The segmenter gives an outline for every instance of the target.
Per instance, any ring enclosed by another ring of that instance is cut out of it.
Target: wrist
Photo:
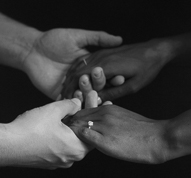
[[[28,27],[24,36],[19,36],[18,39],[18,45],[20,49],[20,53],[18,53],[18,59],[19,69],[25,72],[23,65],[24,61],[29,54],[32,50],[36,42],[42,34],[42,32],[37,30],[38,29],[30,28]]]
[[[168,147],[168,160],[174,159],[177,158],[191,154],[191,140],[190,138],[191,132],[190,128],[191,122],[190,118],[191,110],[189,110],[174,118],[169,120],[166,129],[166,140],[169,146]]]
[[[165,64],[177,58],[177,59],[181,58],[182,59],[190,57],[191,53],[190,47],[191,45],[191,39],[190,41],[191,35],[189,34],[185,34],[181,35],[165,38],[160,39],[156,39],[158,45],[154,46],[157,52],[157,54],[159,54],[163,60],[163,64]]]
[[[32,48],[34,43],[41,33],[41,32],[31,27],[29,27],[13,20],[1,14],[0,15],[0,57],[1,55],[0,62],[1,64],[10,66],[22,70],[22,62]]]
[[[17,159],[19,156],[16,151],[18,151],[17,146],[18,145],[17,140],[17,136],[11,133],[11,130],[10,132],[8,124],[0,124],[0,140],[1,138],[0,147],[0,166],[14,166],[18,164]]]
[[[160,164],[165,162],[169,160],[169,143],[167,138],[166,137],[166,130],[168,123],[168,121],[164,120],[160,121],[154,121],[155,123],[152,127],[152,131],[150,134],[150,138],[148,144],[147,142],[148,148],[148,154],[147,158],[149,159],[146,161],[152,164]],[[144,155],[147,155],[145,151]]]
[[[153,60],[155,59],[158,60],[158,64],[162,67],[172,60],[177,54],[177,49],[179,45],[178,42],[170,40],[171,39],[154,39],[148,42],[149,46],[146,51],[145,54],[146,57]]]

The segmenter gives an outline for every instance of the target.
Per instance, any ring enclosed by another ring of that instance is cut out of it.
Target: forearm
[[[33,28],[26,26],[7,17],[2,14],[0,14],[0,64],[6,65],[19,69],[21,69],[22,60],[25,58],[31,49],[36,38],[40,35],[39,31]]]
[[[167,160],[169,160],[184,156],[191,154],[191,110],[189,110],[174,118],[169,120],[166,129],[166,133],[164,137],[168,144],[169,145],[167,153]]]
[[[19,167],[35,167],[34,162],[37,161],[38,161],[38,156],[34,155],[33,153],[34,153],[36,149],[33,149],[34,143],[32,145],[31,142],[32,137],[31,135],[29,140],[29,136],[26,134],[19,133],[20,130],[13,125],[15,124],[9,123],[7,124],[0,124],[0,167],[10,166]]]
[[[16,142],[14,138],[14,135],[9,132],[7,128],[7,124],[0,124],[0,167],[5,166],[17,165],[16,164],[16,155],[19,156],[16,153],[16,144],[15,144]]]

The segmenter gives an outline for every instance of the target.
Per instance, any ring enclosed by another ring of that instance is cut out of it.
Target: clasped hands
[[[80,63],[74,63],[68,71],[62,94],[67,98],[71,98],[76,95],[78,98],[82,98],[79,91],[74,92],[80,88],[83,93],[86,93],[93,88],[97,91],[99,96],[103,101],[115,99],[131,93],[135,93],[154,79],[171,56],[167,51],[169,47],[168,43],[153,40],[142,44],[129,45],[111,49],[101,50],[89,56],[85,57],[86,64]],[[168,123],[168,121],[159,121],[147,118],[143,116],[120,107],[113,105],[107,105],[96,108],[86,109],[80,111],[72,117],[70,127],[80,139],[96,148],[105,154],[123,160],[141,163],[158,164],[171,159],[168,142],[166,140],[165,135]],[[96,65],[102,68],[101,74],[99,80],[96,82],[94,73]],[[81,86],[78,87],[78,79],[80,86],[82,77],[86,78],[88,82],[86,90]],[[89,130],[87,126],[88,121],[93,121],[93,126]],[[106,78],[106,82],[103,80],[100,78]],[[90,81],[92,81],[92,85],[91,87]],[[81,61],[85,58],[83,57]]]
[[[82,159],[93,146],[108,155],[122,159],[136,162],[157,163],[162,162],[167,160],[165,151],[166,145],[161,138],[166,122],[158,122],[144,117],[114,105],[109,105],[92,108],[97,106],[96,93],[88,95],[93,87],[97,92],[102,102],[120,97],[132,92],[135,92],[152,80],[160,70],[165,62],[161,60],[160,55],[151,55],[147,51],[148,46],[154,46],[154,42],[150,42],[143,44],[124,46],[117,48],[102,50],[90,55],[85,48],[88,45],[100,45],[104,47],[111,47],[120,45],[122,41],[120,37],[115,37],[104,32],[94,32],[82,30],[66,29],[55,29],[43,33],[39,32],[34,43],[28,53],[27,52],[22,61],[23,69],[37,88],[48,96],[53,99],[61,99],[59,94],[62,90],[62,96],[70,99],[76,97],[83,101],[82,93],[87,94],[86,109],[79,111],[81,107],[79,100],[75,99],[58,101],[36,109],[27,112],[20,116],[10,124],[4,126],[8,129],[17,149],[16,158],[10,158],[7,164],[18,165],[15,161],[24,166],[29,166],[45,168],[70,167],[74,162]],[[70,128],[61,122],[62,119],[70,115],[70,123]],[[95,123],[91,129],[87,129],[87,122],[92,121]],[[87,81],[91,78],[92,84],[88,81],[83,87],[84,80]],[[84,56],[88,65],[82,63]],[[97,77],[96,73],[101,74],[101,77]],[[18,162],[17,158],[23,160]],[[12,147],[9,152],[13,152]],[[80,85],[81,92],[78,90]],[[76,61],[77,57],[79,61]]]

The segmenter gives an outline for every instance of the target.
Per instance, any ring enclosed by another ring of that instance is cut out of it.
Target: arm
[[[35,41],[42,33],[36,29],[31,27],[29,27],[14,20],[9,18],[2,14],[0,14],[0,64],[7,65],[18,69],[22,69],[22,63],[25,58],[28,54],[32,47]]]
[[[32,82],[38,89],[51,98],[55,100],[59,95],[62,89],[66,74],[71,64],[79,58],[90,53],[86,49],[87,46],[92,45],[105,47],[109,47],[113,46],[120,45],[122,41],[121,37],[110,35],[104,32],[100,32],[76,29],[63,29],[61,28],[49,30],[45,32],[42,32],[34,28],[26,26],[7,17],[1,14],[0,15],[0,64],[7,65],[19,69],[23,71],[28,75]]]
[[[67,168],[71,166],[74,161],[78,161],[82,159],[87,153],[89,149],[86,145],[79,140],[72,131],[72,130],[62,123],[62,119],[67,115],[72,115],[79,111],[81,107],[81,102],[77,99],[68,100],[60,101],[49,104],[42,107],[36,108],[23,114],[18,116],[13,122],[6,124],[0,124],[0,166],[12,166],[31,167],[51,169],[59,168]]]
[[[102,106],[98,108],[93,109],[83,110],[77,113],[73,118],[70,126],[77,136],[86,143],[90,144],[102,152],[109,156],[127,161],[142,163],[158,164],[177,158],[191,154],[191,112],[190,110],[173,119],[159,121],[147,118],[138,114],[114,105],[112,106]],[[93,121],[93,125],[90,130],[87,127],[87,121]]]
[[[124,84],[118,87],[112,87],[107,85],[103,90],[99,91],[99,96],[104,100],[110,100],[115,99],[124,95],[134,93],[138,91],[152,81],[158,74],[165,64],[175,59],[187,59],[188,64],[190,61],[189,59],[191,55],[191,34],[178,35],[180,36],[159,39],[155,39],[145,42],[137,44],[127,45],[117,48],[106,50],[102,50],[95,53],[85,60],[87,61],[87,66],[74,64],[69,72],[68,71],[68,76],[65,82],[66,86],[63,90],[63,95],[67,95],[70,99],[74,90],[78,87],[74,81],[77,81],[81,75],[86,74],[91,74],[91,69],[97,66],[102,67],[108,82],[118,75],[123,75],[126,79]]]
[[[189,155],[191,154],[191,110],[189,110],[185,112],[178,116],[173,119],[169,120],[168,127],[167,125],[166,132],[166,140],[167,140],[169,145],[168,156],[168,160],[184,156]]]

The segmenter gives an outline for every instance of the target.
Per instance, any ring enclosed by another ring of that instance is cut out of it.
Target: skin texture
[[[90,75],[93,68],[97,66],[102,68],[106,77],[107,81],[106,85],[98,94],[103,101],[108,100],[112,100],[131,93],[135,93],[154,79],[159,72],[163,66],[171,56],[171,49],[170,44],[162,42],[159,40],[153,40],[145,43],[136,44],[132,45],[127,45],[120,47],[112,49],[102,50],[95,53],[86,59],[87,65],[84,65],[80,63],[76,63],[72,66],[68,72],[64,88],[62,94],[68,98],[71,98],[73,93],[78,87],[76,83],[81,75],[86,74]],[[116,87],[112,87],[109,81],[115,77],[120,75],[125,77],[125,82],[121,85]]]
[[[63,100],[51,103],[46,105],[26,112],[19,116],[12,122],[8,124],[0,124],[1,149],[0,150],[0,166],[14,166],[40,168],[46,169],[67,168],[71,167],[75,161],[81,161],[85,156],[93,147],[89,145],[82,142],[66,124],[71,116],[77,113],[81,108],[81,101],[76,98],[71,100]],[[85,95],[85,108],[94,108],[98,106],[98,96],[96,91],[92,90]],[[109,101],[103,104],[111,104]]]
[[[74,93],[74,97],[75,97],[81,100],[82,103],[84,101],[85,95],[92,91],[92,90],[99,91],[103,89],[106,83],[106,78],[104,74],[103,69],[100,67],[96,67],[92,70],[91,75],[91,76],[86,75],[82,75],[79,79],[79,90],[76,90]],[[123,84],[124,82],[124,77],[122,76],[115,76],[111,82],[111,84],[114,86],[118,86]],[[101,98],[99,96],[98,98],[98,104],[99,106],[102,102]]]
[[[145,117],[130,111],[114,105],[107,106],[101,106],[97,108],[92,109],[88,109],[82,110],[72,117],[72,120],[69,126],[81,140],[93,146],[99,150],[107,155],[120,159],[133,162],[155,164],[161,163],[167,160],[166,156],[167,144],[164,139],[163,136],[165,132],[166,121],[156,121]],[[87,127],[87,121],[93,121],[94,123],[90,130]]]
[[[40,168],[53,169],[60,167],[61,168],[66,168],[71,167],[74,162],[80,160],[87,154],[89,150],[88,146],[79,140],[70,128],[62,123],[61,120],[66,116],[72,115],[81,109],[81,103],[77,98],[72,100],[64,100],[56,102],[28,111],[23,114],[18,116],[14,121],[6,125],[5,124],[7,136],[9,136],[7,140],[10,141],[10,145],[6,144],[7,152],[4,154],[1,153],[1,164],[4,163],[5,165],[18,166],[23,166]]]
[[[33,43],[32,47],[28,53],[22,61],[23,70],[25,71],[35,86],[41,91],[53,99],[56,99],[62,90],[64,81],[66,76],[67,72],[71,65],[77,61],[76,59],[83,56],[88,54],[88,51],[84,48],[89,45],[96,45],[104,47],[109,47],[119,45],[121,44],[122,40],[120,37],[116,37],[108,34],[104,32],[97,32],[75,29],[55,29],[42,33],[36,38],[34,43]]]
[[[191,109],[174,118],[166,120],[159,120],[159,121],[147,118],[138,114],[114,105],[109,106],[101,106],[97,108],[84,109],[71,118],[70,126],[77,136],[82,140],[92,145],[99,150],[107,155],[120,159],[133,162],[157,164],[187,155],[191,155],[191,131]],[[145,56],[149,59],[161,59],[158,66],[146,70],[145,74],[153,69],[154,72],[170,60],[176,57],[186,57],[186,59],[190,59],[190,33],[187,35],[181,35],[174,38],[172,43],[165,42],[161,42],[153,48],[147,48],[143,50],[146,45],[145,43],[142,47],[142,54],[143,60]],[[92,121],[93,125],[88,129],[88,121]],[[140,55],[139,47],[137,49],[137,54],[133,54],[133,56]],[[189,66],[190,60],[182,62],[188,62],[185,64]],[[105,73],[106,77],[107,79],[107,73]],[[151,61],[147,63],[155,62]],[[134,45],[133,49],[135,49]]]

